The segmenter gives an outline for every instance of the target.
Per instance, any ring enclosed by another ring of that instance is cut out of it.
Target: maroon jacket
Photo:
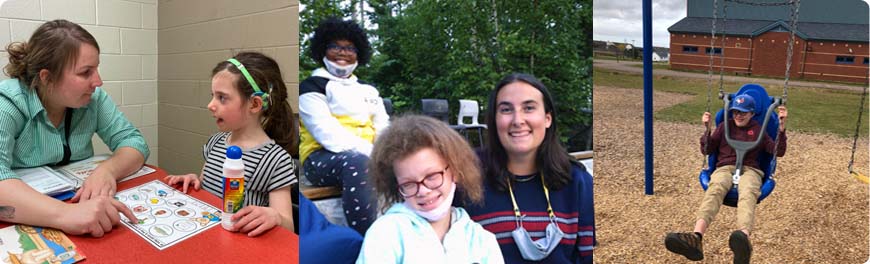
[[[721,123],[715,130],[711,137],[707,132],[700,138],[702,155],[718,151],[718,159],[716,165],[717,168],[723,166],[736,164],[736,153],[734,149],[727,144],[724,135],[724,127]],[[732,119],[727,122],[730,126],[729,128],[732,140],[747,141],[755,141],[761,129],[761,125],[755,120],[751,120],[747,127],[741,128],[736,126],[736,124]],[[743,165],[758,169],[760,169],[757,158],[761,147],[768,153],[773,153],[775,143],[768,134],[765,134],[765,138],[754,148],[746,153],[744,158]],[[777,134],[780,137],[777,148],[777,156],[780,157],[784,156],[787,146],[787,137],[784,131]],[[704,147],[708,136],[710,136],[710,140],[705,151]]]

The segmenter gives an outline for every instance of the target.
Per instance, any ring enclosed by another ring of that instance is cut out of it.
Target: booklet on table
[[[87,177],[95,170],[99,163],[109,158],[109,154],[102,154],[83,160],[72,163],[64,166],[54,167],[45,166],[13,170],[22,180],[36,190],[42,193],[56,198],[62,200],[72,198],[76,190],[81,187]],[[121,182],[152,173],[156,170],[144,165],[140,170],[121,180]]]

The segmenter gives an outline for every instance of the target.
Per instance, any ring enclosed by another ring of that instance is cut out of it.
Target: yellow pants
[[[760,189],[762,182],[763,173],[759,170],[744,165],[744,171],[738,182],[738,187],[739,197],[737,205],[737,221],[739,229],[745,229],[751,232],[754,222],[754,212],[757,204],[757,200],[761,193]],[[732,176],[736,168],[733,164],[717,168],[712,174],[710,178],[710,182],[703,199],[701,205],[696,214],[698,219],[703,219],[709,225],[713,220],[719,210],[724,198],[732,187]]]

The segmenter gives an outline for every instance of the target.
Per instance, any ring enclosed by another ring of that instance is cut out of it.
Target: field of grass
[[[653,69],[656,70],[662,69],[683,72],[695,73],[708,74],[708,70],[677,69],[671,69],[669,64],[666,62],[653,62]],[[807,79],[799,78],[792,76],[790,80],[793,81],[811,82],[820,83],[827,83],[842,84],[856,86],[862,86],[853,82],[829,81],[811,79]],[[761,75],[757,74],[754,74],[750,77],[754,78],[767,79],[778,80],[782,80],[782,77]],[[714,80],[718,80],[719,76],[719,71],[713,71]],[[727,72],[723,74],[726,76],[741,76],[736,74]],[[643,64],[632,64],[631,67],[643,68]]]
[[[654,70],[663,69],[670,69],[670,67],[669,63],[665,62],[660,62],[662,63],[657,62],[653,62],[653,68]],[[643,64],[635,64],[633,65],[629,65],[632,67],[643,68]]]
[[[642,62],[642,59],[639,57],[635,59],[625,56],[621,56],[617,59],[616,55],[600,53],[595,53],[594,55],[594,59],[597,60],[602,60],[625,61],[629,61]]]
[[[819,133],[830,133],[846,137],[854,136],[858,114],[858,109],[862,93],[851,91],[798,87],[789,87],[787,105],[789,109],[789,117],[788,126],[790,130]],[[662,91],[694,95],[693,100],[664,109],[657,112],[655,118],[659,120],[696,123],[701,127],[700,118],[707,106],[708,80],[662,76],[655,76],[653,82],[653,86],[656,91]],[[610,86],[643,90],[643,81],[641,75],[594,68],[593,76],[595,86]],[[714,78],[712,85],[710,108],[712,113],[722,108],[722,102],[717,96],[719,87],[718,78]],[[868,136],[868,104],[864,103],[862,127],[860,131],[861,136]],[[779,97],[783,95],[783,85],[769,85],[765,87],[770,95]],[[726,82],[723,87],[726,93],[732,93],[738,90],[742,83]]]

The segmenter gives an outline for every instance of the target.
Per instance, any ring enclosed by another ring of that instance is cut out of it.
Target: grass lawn
[[[665,62],[653,62],[653,68],[654,70],[659,69],[664,69],[669,70],[670,68],[669,63]],[[643,64],[632,64],[634,65],[629,65],[632,67],[643,68]]]
[[[596,60],[600,60],[625,61],[629,61],[642,62],[642,58],[641,60],[639,56],[637,59],[633,59],[629,57],[624,56],[620,56],[617,60],[616,56],[609,54],[595,53],[594,55],[594,59]]]
[[[670,70],[680,72],[699,73],[704,74],[708,74],[708,70],[675,69],[671,69],[669,64],[666,62],[653,62],[653,70],[661,70],[659,69]],[[853,82],[826,81],[810,79],[805,79],[799,78],[792,76],[790,80],[793,81],[809,82],[822,83],[830,83],[850,85],[854,86],[861,87],[861,84],[857,84]],[[782,80],[782,77],[768,76],[755,74],[750,77],[755,78],[778,80]],[[718,90],[718,82],[719,74],[718,70],[713,72],[714,80],[717,81],[717,92]],[[632,64],[634,65],[629,65],[630,67],[643,68],[643,64]],[[736,74],[727,72],[723,74],[726,76],[741,76]],[[857,112],[857,105],[856,110]]]
[[[847,137],[854,137],[861,92],[800,87],[789,87],[788,94],[789,119],[788,124],[790,130],[796,130],[806,132],[831,133]],[[685,78],[664,76],[655,76],[653,80],[654,90],[695,95],[693,100],[658,111],[654,117],[658,120],[696,123],[701,127],[700,118],[707,105],[708,80],[704,79]],[[594,68],[593,75],[595,86],[610,86],[643,90],[643,81],[641,75]],[[719,87],[718,78],[714,78],[712,85],[710,109],[714,112],[722,108],[722,102],[717,96]],[[868,103],[864,104],[861,136],[868,136]],[[780,97],[784,94],[782,85],[769,85],[765,87],[770,95]],[[726,82],[723,87],[726,93],[735,92],[744,84],[740,83]]]

